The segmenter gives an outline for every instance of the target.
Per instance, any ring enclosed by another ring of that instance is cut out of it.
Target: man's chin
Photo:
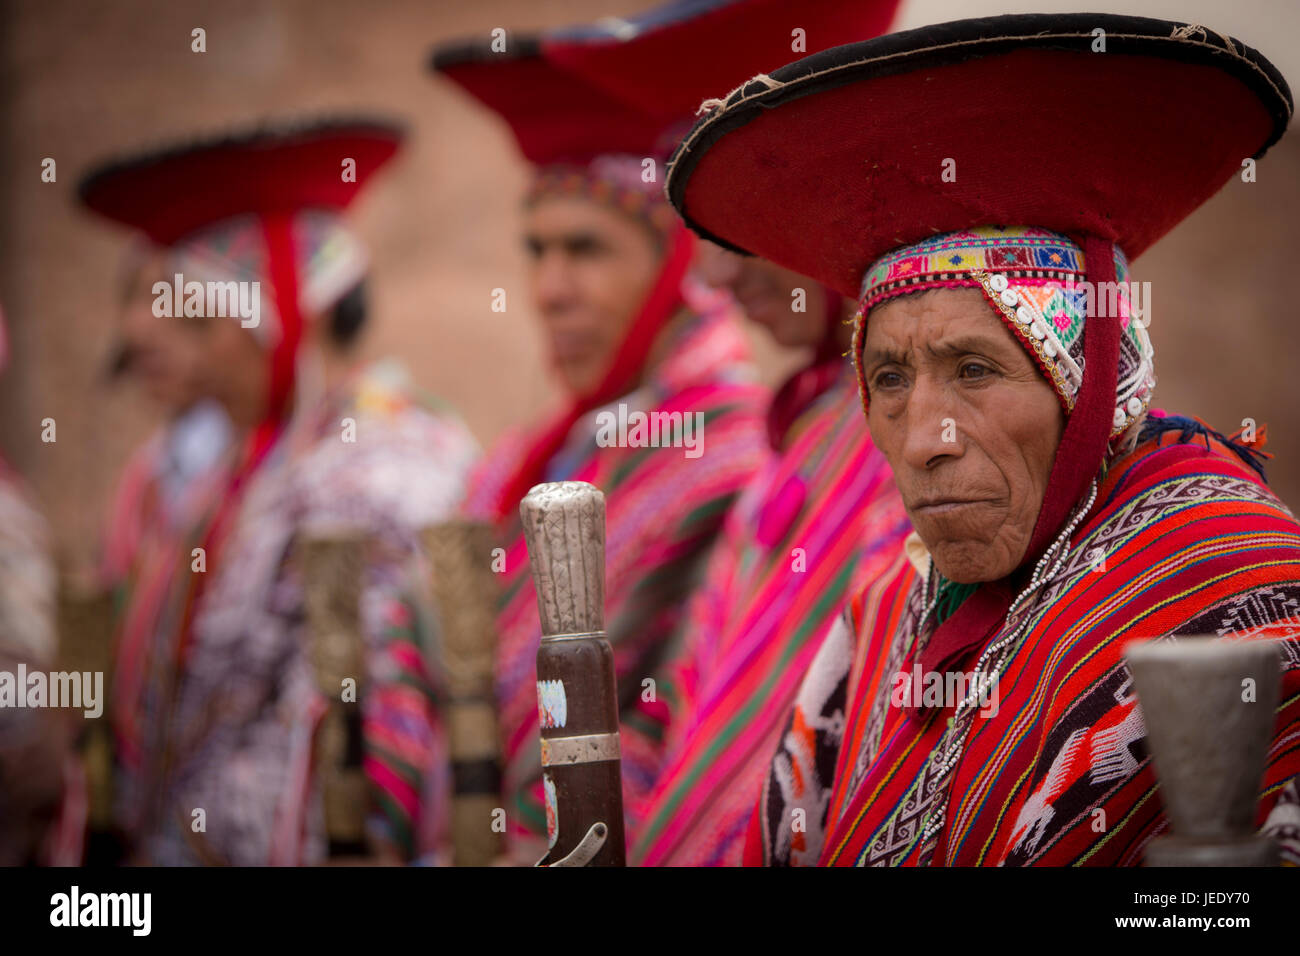
[[[975,541],[963,542],[945,542],[930,550],[931,558],[936,569],[946,580],[961,584],[976,584],[999,580],[1014,570],[1001,553],[995,554],[987,543]]]
[[[584,366],[579,367],[569,363],[553,362],[552,367],[555,375],[564,391],[573,395],[580,396],[588,394],[596,388],[599,383]]]

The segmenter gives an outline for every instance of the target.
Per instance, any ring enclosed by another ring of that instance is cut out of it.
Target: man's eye
[[[992,370],[985,364],[978,362],[967,362],[962,365],[959,371],[961,377],[967,379],[980,379],[992,374]]]
[[[897,387],[901,385],[903,380],[899,373],[892,371],[883,371],[878,373],[873,379],[871,383],[872,388],[879,389],[889,389]]]

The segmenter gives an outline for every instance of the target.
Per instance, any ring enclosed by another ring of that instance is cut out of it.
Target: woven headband
[[[1033,227],[983,227],[937,236],[891,252],[874,263],[865,273],[855,327],[853,355],[864,411],[868,406],[868,394],[861,357],[869,310],[893,297],[939,288],[979,287],[998,318],[1007,326],[1056,393],[1067,417],[1073,410],[1083,379],[1083,340],[1087,318],[1118,318],[1122,330],[1112,438],[1124,432],[1149,406],[1154,385],[1154,353],[1144,323],[1132,318],[1127,263],[1122,251],[1115,249],[1115,288],[1092,289],[1087,285],[1083,250],[1064,235]]]

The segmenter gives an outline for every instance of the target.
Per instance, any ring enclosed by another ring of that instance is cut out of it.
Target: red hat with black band
[[[828,50],[769,73],[735,90],[692,127],[674,154],[666,183],[671,201],[694,231],[733,250],[763,256],[856,297],[873,266],[889,253],[937,237],[1005,226],[1045,229],[1075,242],[1091,287],[1116,280],[1117,249],[1136,257],[1221,188],[1249,158],[1260,156],[1282,135],[1294,109],[1290,92],[1279,72],[1253,48],[1200,26],[1106,14],[1000,16],[934,25]],[[981,585],[937,631],[924,650],[922,668],[937,670],[986,640],[1008,611],[1017,579],[1044,552],[1082,502],[1111,446],[1122,322],[1096,321],[1081,338],[1082,381],[1067,420],[1029,547],[1018,575]]]
[[[318,311],[362,277],[364,253],[355,241],[344,243],[339,217],[358,195],[370,178],[396,154],[404,135],[400,125],[379,119],[337,119],[259,125],[250,129],[144,153],[102,165],[86,175],[79,187],[79,198],[89,209],[140,232],[156,245],[181,253],[186,262],[201,262],[222,277],[269,281],[274,301],[274,330],[255,330],[271,350],[270,390],[257,452],[261,453],[284,415],[294,386],[296,354],[301,340],[304,308]]]
[[[791,63],[739,88],[696,123],[675,150],[667,185],[671,202],[697,234],[736,251],[763,256],[857,297],[866,268],[886,253],[935,234],[990,224],[1030,224],[1070,235],[1091,235],[1116,243],[1133,259],[1215,193],[1251,157],[1259,157],[1282,135],[1293,109],[1289,88],[1277,69],[1249,46],[1200,27],[1146,18],[1102,14],[1000,16],[933,25],[837,47]],[[954,160],[951,182],[944,177],[946,159]]]

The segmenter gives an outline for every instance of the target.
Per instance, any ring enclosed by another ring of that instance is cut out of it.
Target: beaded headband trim
[[[655,178],[647,182],[643,175],[643,157],[606,155],[597,157],[586,165],[549,165],[540,168],[535,175],[525,199],[525,205],[529,206],[548,195],[574,196],[590,199],[640,221],[661,237],[669,235],[677,221],[677,215],[663,194],[662,185],[658,180],[658,165],[656,161]]]
[[[1116,249],[1115,271],[1117,280],[1115,290],[1088,289],[1082,249],[1063,235],[1031,227],[983,227],[939,236],[887,254],[866,270],[855,326],[853,354],[864,411],[868,408],[868,395],[861,355],[869,309],[893,297],[938,288],[977,287],[1053,387],[1067,417],[1073,410],[1084,375],[1083,337],[1087,316],[1118,319],[1122,327],[1120,363],[1111,438],[1120,435],[1149,407],[1154,386],[1153,350],[1144,324],[1131,318],[1127,262],[1121,251]]]

